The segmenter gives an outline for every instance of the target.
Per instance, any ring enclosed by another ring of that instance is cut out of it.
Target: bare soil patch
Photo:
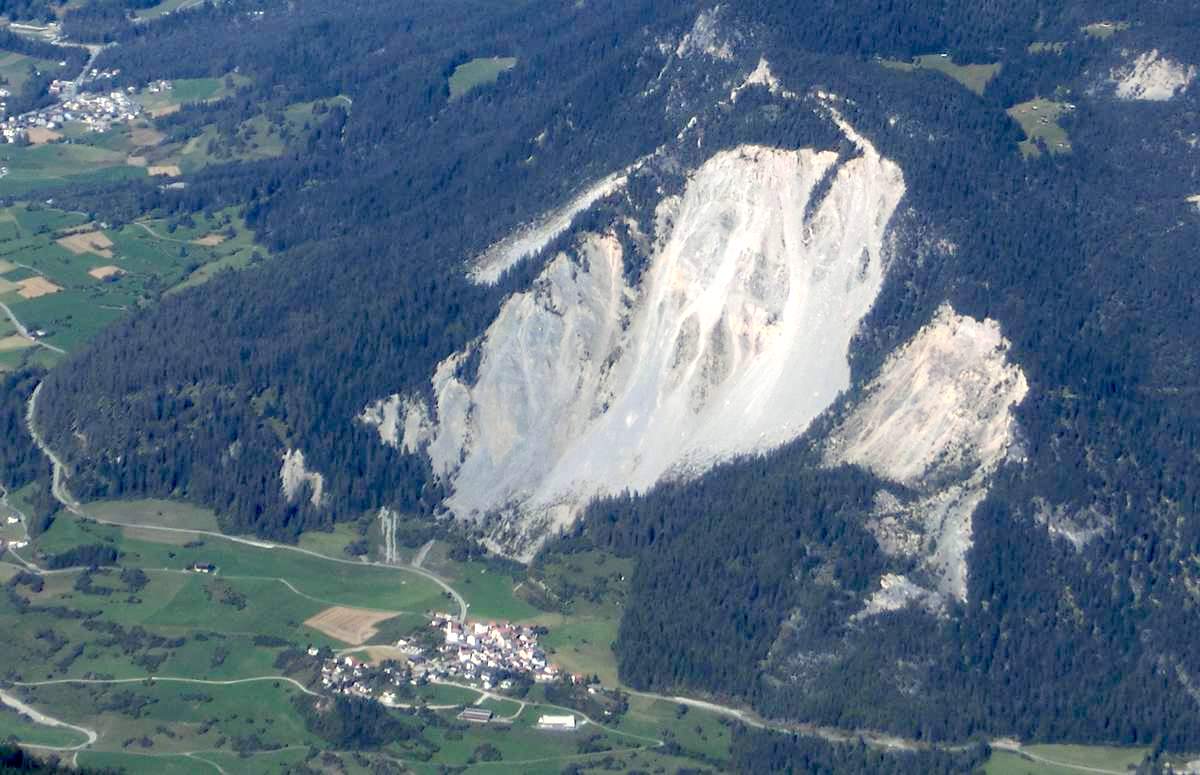
[[[376,625],[383,621],[395,617],[398,613],[377,611],[341,606],[334,606],[324,610],[305,621],[304,624],[331,637],[353,645],[359,645],[370,639],[377,632]]]
[[[209,247],[219,245],[226,240],[226,236],[218,233],[211,233],[191,241],[197,245]]]
[[[130,155],[126,161],[127,165],[138,167],[146,167],[148,163],[147,157],[139,155]]]
[[[124,274],[125,270],[114,265],[107,265],[94,268],[88,271],[88,274],[94,278],[101,280],[105,279],[111,276]]]
[[[41,145],[61,139],[62,134],[53,130],[42,127],[32,127],[27,130],[27,136],[31,145]]]
[[[32,299],[59,292],[61,288],[45,278],[40,276],[34,276],[21,281],[17,283],[19,287],[19,294],[26,299]]]
[[[152,128],[146,127],[141,127],[132,129],[130,136],[132,144],[136,147],[144,147],[158,145],[166,137],[163,133]]]
[[[179,111],[181,106],[180,104],[171,104],[152,110],[150,115],[155,118],[169,115]]]
[[[147,168],[148,174],[152,176],[160,176],[177,177],[182,174],[178,165],[152,165]]]
[[[0,295],[15,290],[19,288],[18,284],[2,277],[0,277]]]
[[[77,255],[89,252],[104,258],[112,258],[113,254],[110,249],[114,243],[102,232],[98,231],[87,231],[58,238],[57,243],[72,253]]]

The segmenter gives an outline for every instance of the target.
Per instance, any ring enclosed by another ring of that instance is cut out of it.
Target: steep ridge
[[[459,518],[485,520],[496,543],[517,556],[529,557],[548,533],[571,523],[590,498],[626,490],[642,492],[665,478],[697,476],[722,459],[769,450],[798,437],[850,382],[849,343],[879,291],[885,271],[887,226],[905,191],[901,170],[834,115],[859,154],[840,163],[836,152],[743,145],[714,154],[689,176],[681,194],[665,196],[657,205],[646,272],[631,286],[622,272],[629,248],[612,231],[580,235],[573,249],[554,256],[528,291],[511,296],[476,347],[445,359],[432,378],[434,423],[411,397],[391,397],[366,408],[362,419],[378,424],[383,442],[427,452],[436,473],[452,486],[445,506]],[[472,358],[479,359],[475,375],[464,374]]]

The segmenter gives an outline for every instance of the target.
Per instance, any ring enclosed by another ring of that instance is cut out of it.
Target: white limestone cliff
[[[991,476],[1003,461],[1016,453],[1016,422],[1011,409],[1025,397],[1029,386],[1020,368],[1007,360],[1008,344],[995,321],[974,319],[960,315],[945,304],[934,317],[912,340],[892,354],[830,439],[826,449],[826,462],[857,464],[918,493],[916,498],[906,502],[886,491],[879,495],[870,525],[885,553],[922,560],[925,570],[934,578],[937,592],[965,601],[967,589],[967,552],[971,545],[973,512],[986,495]]]
[[[553,257],[528,291],[510,296],[480,342],[478,373],[470,383],[457,376],[467,351],[450,357],[435,370],[432,412],[412,403],[403,417],[387,415],[399,397],[368,410],[386,443],[426,450],[435,471],[453,490],[444,505],[461,519],[489,519],[495,541],[509,553],[527,558],[550,532],[571,523],[590,499],[627,490],[642,491],[667,478],[696,476],[716,463],[738,455],[766,451],[794,439],[850,384],[848,355],[851,339],[879,292],[885,272],[885,233],[905,189],[901,170],[837,118],[860,154],[838,166],[835,152],[746,146],[718,152],[691,174],[681,194],[659,202],[649,265],[635,287],[625,284],[623,247],[612,234],[583,235],[574,250]],[[809,200],[827,172],[831,183],[818,203]]]

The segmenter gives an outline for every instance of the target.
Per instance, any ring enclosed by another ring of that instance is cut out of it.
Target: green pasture
[[[450,99],[457,99],[476,87],[495,82],[501,73],[516,66],[518,60],[514,57],[482,57],[473,59],[456,67],[449,79]]]

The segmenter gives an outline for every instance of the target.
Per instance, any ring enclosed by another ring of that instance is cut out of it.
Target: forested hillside
[[[723,463],[705,475],[597,501],[551,553],[596,546],[637,560],[616,648],[623,680],[635,688],[704,694],[750,704],[763,715],[945,741],[1007,734],[1029,739],[1200,746],[1198,606],[1200,408],[1197,313],[1200,169],[1196,124],[1200,87],[1194,80],[1158,99],[1119,98],[1116,85],[1145,51],[1185,67],[1200,65],[1200,13],[1179,0],[955,3],[750,0],[713,12],[705,4],[649,2],[412,4],[262,0],[205,6],[149,25],[109,18],[104,2],[67,14],[81,38],[116,41],[96,66],[121,69],[118,87],[153,78],[229,77],[230,94],[167,116],[162,125],[179,142],[314,98],[324,99],[277,158],[216,164],[189,175],[183,189],[146,181],[66,187],[53,192],[58,205],[118,224],[148,212],[173,217],[235,207],[273,257],[135,312],[47,375],[37,421],[69,466],[76,497],[172,496],[214,507],[225,529],[284,540],[388,507],[419,518],[440,518],[447,485],[423,454],[387,443],[358,417],[370,402],[398,392],[426,397],[437,364],[479,341],[508,295],[530,287],[552,249],[518,265],[493,285],[469,282],[468,259],[606,175],[658,153],[627,191],[578,216],[551,248],[624,222],[717,151],[749,143],[857,154],[818,108],[830,105],[903,172],[905,195],[890,228],[888,274],[852,348],[853,386],[798,440],[771,453]],[[825,439],[895,352],[946,305],[970,319],[996,321],[1029,388],[1014,412],[1017,441],[972,515],[966,596],[934,611],[915,605],[861,614],[884,573],[917,573],[889,554],[868,525],[883,493],[912,495],[859,466],[827,464]],[[736,753],[743,768],[873,767],[870,752],[745,736]],[[10,484],[45,475],[19,437],[19,407],[35,376],[10,378],[2,417],[16,433],[1,457]],[[470,58],[515,56],[516,66],[452,101],[447,78]],[[289,498],[281,488],[280,458],[295,449],[325,482],[322,499]],[[893,762],[891,771],[958,771],[977,762],[972,752]],[[762,59],[779,84],[729,96]],[[998,66],[973,90],[953,63]],[[704,33],[707,55],[686,58],[682,39]],[[1114,36],[1086,31],[1103,20],[1130,22]],[[920,54],[944,60],[940,68],[910,64]],[[467,382],[480,364],[467,358],[458,366]],[[627,223],[619,237],[637,247]]]

